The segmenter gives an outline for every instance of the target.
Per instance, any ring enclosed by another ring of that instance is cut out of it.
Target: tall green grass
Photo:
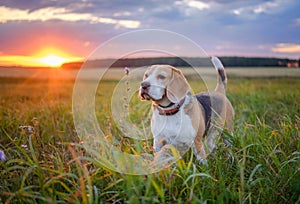
[[[76,135],[72,118],[72,94],[73,80],[37,80],[0,78],[0,147],[5,153],[8,160],[0,163],[0,202],[7,203],[203,203],[300,203],[300,138],[299,134],[300,122],[300,79],[246,79],[230,78],[228,86],[228,96],[232,102],[236,112],[235,133],[232,138],[233,148],[227,148],[220,143],[215,155],[210,157],[208,167],[198,165],[191,151],[175,164],[160,172],[142,176],[127,175],[114,172],[101,166],[97,160],[88,156],[83,149]],[[104,105],[99,115],[106,126],[111,125],[110,131],[115,131],[113,125],[109,123],[108,107]],[[111,92],[116,82],[109,81],[105,82],[107,92]],[[98,101],[104,101],[107,97],[103,95],[98,95]]]

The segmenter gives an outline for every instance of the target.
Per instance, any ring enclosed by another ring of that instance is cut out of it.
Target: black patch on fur
[[[218,69],[219,76],[220,76],[222,81],[224,82],[226,79],[225,73],[224,69]]]
[[[205,94],[199,94],[194,96],[196,97],[196,98],[200,104],[203,108],[205,116],[205,129],[206,127],[205,133],[205,135],[210,125],[211,115],[212,115],[211,102],[210,96]]]

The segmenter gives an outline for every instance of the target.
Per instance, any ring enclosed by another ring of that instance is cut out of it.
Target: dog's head
[[[151,65],[146,71],[142,82],[140,86],[139,94],[140,94],[142,100],[150,100],[158,102],[167,98],[167,99],[173,103],[178,103],[186,95],[190,88],[184,76],[181,71],[171,66],[167,65]]]

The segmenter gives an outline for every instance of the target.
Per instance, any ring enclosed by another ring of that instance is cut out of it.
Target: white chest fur
[[[161,149],[163,145],[168,144],[172,145],[176,147],[184,147],[185,151],[187,150],[186,147],[190,147],[193,143],[196,136],[196,131],[192,125],[191,117],[185,113],[184,108],[185,107],[181,107],[179,112],[173,115],[166,116],[158,114],[158,110],[154,109],[151,126],[152,129],[152,133],[154,137],[154,144],[153,144],[155,152],[157,152]]]

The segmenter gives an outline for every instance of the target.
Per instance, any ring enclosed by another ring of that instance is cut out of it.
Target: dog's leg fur
[[[200,164],[207,165],[207,155],[205,150],[204,143],[203,144],[201,137],[202,139],[202,135],[199,139],[198,135],[194,141],[193,148],[194,146],[194,155],[195,155],[197,160]]]

